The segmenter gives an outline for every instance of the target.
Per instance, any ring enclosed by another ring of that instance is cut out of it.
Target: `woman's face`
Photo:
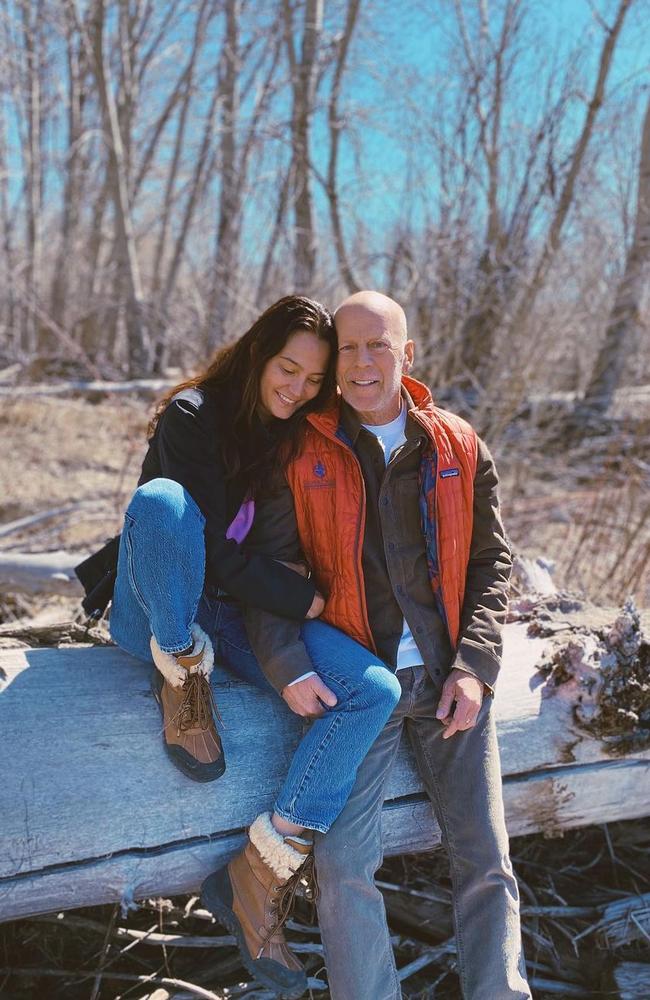
[[[299,331],[292,334],[285,343],[281,351],[266,363],[260,379],[259,406],[261,419],[288,419],[299,409],[318,394],[326,373],[330,352],[328,344],[313,333],[305,331]]]

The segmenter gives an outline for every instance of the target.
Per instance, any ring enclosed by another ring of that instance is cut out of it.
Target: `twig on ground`
[[[118,909],[118,904],[114,904],[112,912],[105,932],[100,961],[100,970],[104,967],[110,946],[110,941],[113,931]],[[99,971],[95,977],[90,997],[90,1000],[97,1000],[100,989],[103,972]]]

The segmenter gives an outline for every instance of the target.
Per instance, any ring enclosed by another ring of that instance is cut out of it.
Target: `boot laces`
[[[214,714],[222,721],[210,684],[206,677],[198,671],[187,675],[183,683],[184,697],[177,714],[177,724],[178,734],[194,728],[198,728],[204,730],[208,728]]]
[[[317,881],[314,854],[310,853],[298,869],[280,887],[274,887],[274,904],[272,908],[275,918],[273,924],[266,931],[260,954],[268,941],[284,924],[291,914],[297,893],[301,889],[305,897],[310,903],[315,904],[319,897],[319,889]]]
[[[268,942],[283,926],[291,914],[298,890],[302,888],[305,896],[313,905],[318,898],[319,890],[317,882],[314,855],[310,853],[298,869],[280,886],[273,886],[273,904],[270,908],[274,916],[271,926],[264,928],[261,934],[261,945],[257,954],[257,959],[261,957]]]

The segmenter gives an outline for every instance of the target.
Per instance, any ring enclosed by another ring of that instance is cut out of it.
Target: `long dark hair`
[[[306,414],[323,408],[335,395],[336,334],[331,314],[322,304],[306,297],[294,295],[284,297],[268,308],[236,342],[219,350],[208,366],[193,377],[178,384],[158,403],[148,429],[149,438],[154,433],[162,413],[177,393],[190,387],[214,391],[219,413],[219,437],[228,478],[242,475],[254,496],[280,465],[284,466],[299,450],[302,426]],[[286,420],[274,420],[265,434],[262,430],[258,414],[260,379],[267,362],[281,351],[292,334],[303,331],[311,332],[330,346],[330,354],[324,379],[316,396]]]

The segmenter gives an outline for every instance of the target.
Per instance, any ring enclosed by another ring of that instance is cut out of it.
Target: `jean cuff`
[[[322,834],[327,833],[331,824],[326,825],[298,816],[294,813],[283,809],[276,803],[273,808],[275,813],[282,818],[289,822],[302,827],[313,830]]]

